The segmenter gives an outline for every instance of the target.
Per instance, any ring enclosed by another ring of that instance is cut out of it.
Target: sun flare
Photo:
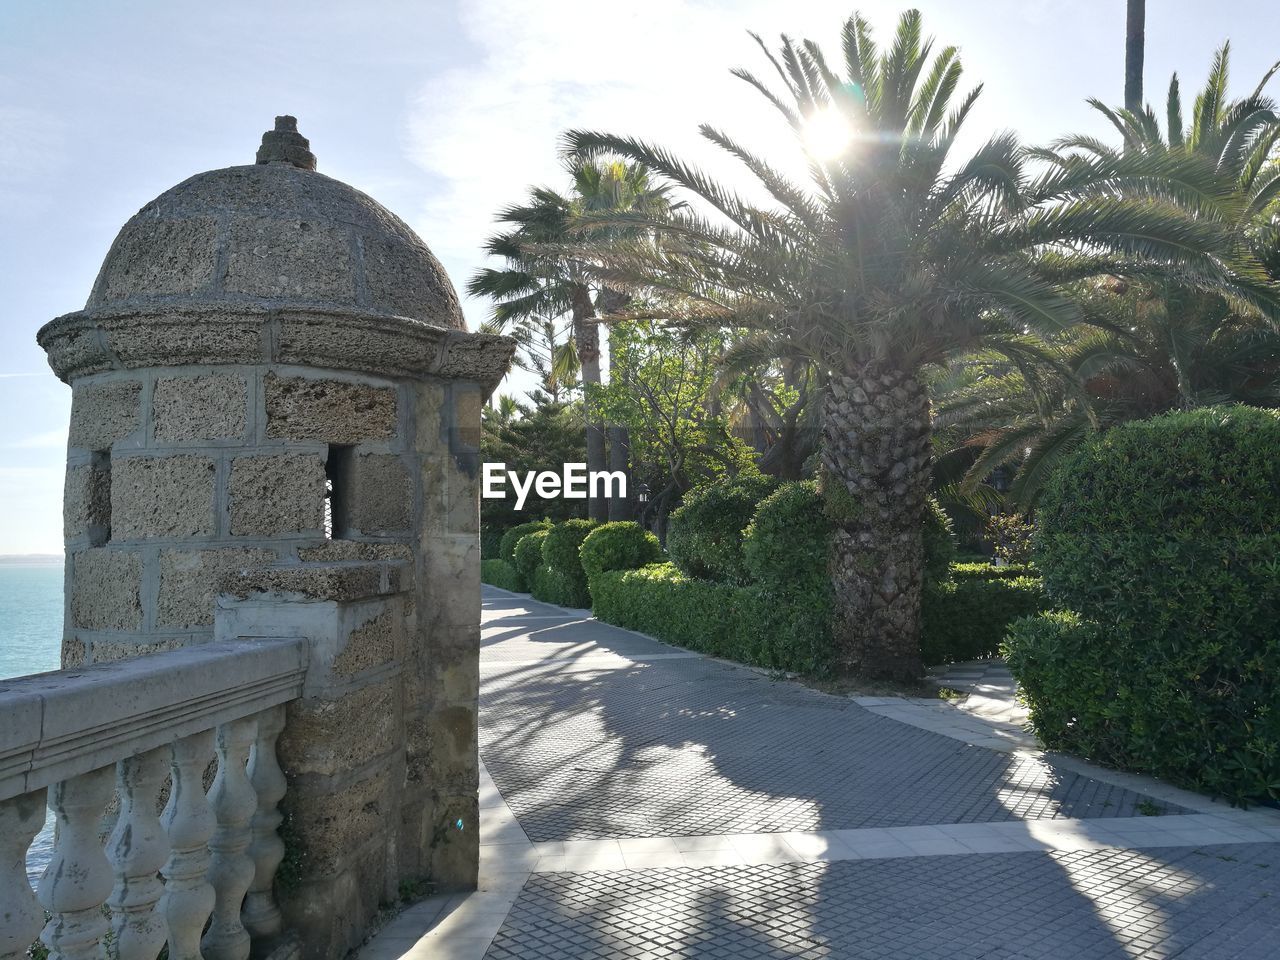
[[[821,160],[832,160],[842,155],[847,149],[853,138],[853,130],[844,115],[838,110],[832,107],[826,107],[816,111],[804,121],[802,134],[806,147],[815,158]]]

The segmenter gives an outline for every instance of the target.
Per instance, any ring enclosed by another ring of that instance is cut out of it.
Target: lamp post
[[[643,526],[643,518],[649,501],[650,489],[647,484],[641,482],[636,487],[636,497],[637,503],[635,513],[636,521]]]

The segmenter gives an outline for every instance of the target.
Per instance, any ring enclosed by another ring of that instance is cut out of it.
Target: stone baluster
[[[277,761],[276,742],[285,725],[285,706],[280,704],[257,715],[257,735],[250,757],[248,769],[249,778],[257,796],[257,810],[252,819],[252,842],[249,853],[254,863],[254,876],[242,913],[242,921],[253,938],[267,939],[278,936],[282,930],[282,918],[273,893],[273,880],[285,853],[284,844],[277,832],[283,818],[278,808],[279,801],[284,797],[287,787],[286,779]]]
[[[114,936],[113,955],[121,960],[154,960],[166,941],[167,933],[163,915],[155,909],[165,889],[158,875],[168,856],[169,844],[156,808],[159,792],[166,769],[167,747],[122,760],[117,765],[116,793],[120,799],[119,817],[107,844],[107,855],[114,869],[115,883],[108,901],[112,916],[111,926]]]
[[[217,822],[213,837],[210,842],[211,862],[209,877],[216,893],[212,922],[200,944],[205,960],[247,960],[250,952],[250,937],[241,920],[242,904],[255,875],[254,863],[247,852],[252,839],[250,823],[257,808],[257,798],[246,771],[249,752],[255,740],[256,722],[252,717],[223,724],[217,730],[218,771],[209,796]]]
[[[25,861],[29,846],[45,822],[46,791],[42,789],[0,802],[0,921],[0,960],[14,960],[25,956],[27,948],[37,939],[43,926],[43,912],[28,880]]]
[[[100,943],[109,926],[101,908],[112,891],[112,871],[99,839],[100,819],[111,796],[113,785],[113,766],[107,766],[56,784],[50,793],[49,807],[55,815],[56,827],[53,856],[40,881],[38,891],[40,903],[52,915],[40,937],[48,948],[50,960],[96,960]]]
[[[203,773],[213,753],[214,733],[210,730],[176,741],[172,747],[172,783],[163,821],[170,847],[169,858],[161,870],[166,882],[159,906],[168,926],[168,960],[201,960],[200,939],[206,921],[214,908],[215,892],[207,877],[210,860],[208,842],[214,831],[215,819],[204,791]]]

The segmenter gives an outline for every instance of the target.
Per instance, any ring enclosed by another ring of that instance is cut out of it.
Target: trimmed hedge
[[[523,592],[523,586],[515,567],[506,561],[498,559],[482,559],[480,577],[482,582],[504,589],[517,592]]]
[[[531,579],[531,592],[536,599],[557,605],[576,608],[586,608],[590,606],[590,599],[583,588],[568,575],[544,564],[535,570]]]
[[[661,558],[661,547],[657,537],[633,521],[615,521],[596,527],[584,539],[579,550],[580,563],[589,583],[601,573],[614,570],[635,569],[657,561]]]
[[[521,539],[528,534],[537,530],[551,528],[551,521],[543,519],[517,525],[506,530],[500,539],[499,558],[513,563],[516,546]]]
[[[660,563],[639,569],[603,572],[593,580],[594,614],[603,621],[647,633],[672,643],[718,656],[768,668],[821,674],[829,664],[827,611],[756,586],[743,587],[685,577],[672,563]]]
[[[549,532],[549,528],[539,528],[528,533],[520,539],[515,548],[514,568],[522,590],[531,591],[536,570],[543,565],[542,552],[542,545]]]
[[[980,579],[989,580],[1031,577],[1039,578],[1039,572],[1032,564],[1007,564],[1000,566],[987,562],[952,563],[948,573],[952,579]]]
[[[1039,504],[1036,561],[1055,606],[1067,611],[1019,622],[1011,632],[1005,653],[1028,698],[1033,726],[1048,746],[1074,750],[1101,761],[1140,770],[1239,802],[1280,797],[1280,618],[1280,413],[1243,407],[1219,407],[1177,413],[1114,428],[1069,455],[1048,485]]]
[[[773,491],[777,481],[770,477],[753,474],[716,482],[686,495],[683,505],[670,515],[665,548],[676,567],[687,576],[716,582],[745,583],[750,579],[745,563],[742,544],[744,533],[759,503]]]
[[[548,531],[541,545],[542,565],[555,573],[556,577],[543,577],[545,583],[555,585],[545,587],[543,592],[552,592],[560,599],[539,598],[565,606],[578,607],[589,607],[591,602],[586,575],[583,569],[579,553],[582,543],[586,537],[597,525],[595,521],[583,519],[571,519],[554,524]]]
[[[950,580],[926,583],[922,596],[922,657],[927,666],[997,656],[1011,623],[1016,620],[1046,610],[1047,604],[1042,582],[1038,577],[986,578],[975,576],[963,576]]]

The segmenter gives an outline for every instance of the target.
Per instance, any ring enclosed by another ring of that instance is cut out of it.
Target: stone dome
[[[255,164],[215,170],[195,175],[152,200],[124,225],[106,258],[86,304],[85,313],[200,306],[338,310],[387,317],[404,317],[448,329],[466,329],[458,298],[441,264],[409,226],[366,194],[314,170],[315,160],[291,117],[281,117],[265,136]]]

